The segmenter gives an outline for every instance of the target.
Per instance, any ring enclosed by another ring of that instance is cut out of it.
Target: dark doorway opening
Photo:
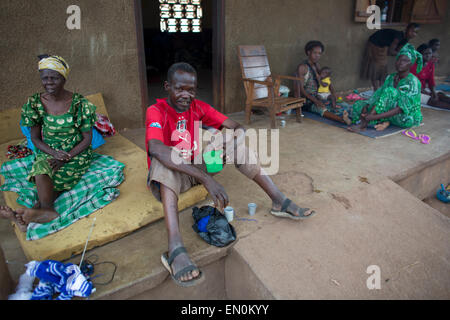
[[[195,67],[198,73],[198,89],[197,98],[214,106],[215,101],[213,86],[213,26],[214,14],[213,1],[205,0],[201,2],[203,14],[202,21],[202,28],[201,32],[162,32],[160,28],[160,1],[151,0],[141,0],[143,47],[143,54],[145,57],[145,73],[147,80],[148,106],[154,104],[157,98],[162,98],[166,97],[166,93],[163,88],[163,84],[166,79],[167,70],[174,62],[186,62]],[[214,107],[220,110],[219,106]]]

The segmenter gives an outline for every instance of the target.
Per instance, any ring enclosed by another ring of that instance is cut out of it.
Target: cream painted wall
[[[138,72],[137,47],[133,1],[127,0],[76,0],[5,0],[0,2],[0,29],[1,35],[0,60],[3,66],[1,74],[0,98],[0,109],[4,109],[22,106],[30,95],[42,90],[37,69],[37,55],[44,53],[56,54],[65,58],[72,70],[66,84],[67,89],[86,95],[98,92],[103,93],[112,121],[119,128],[140,127],[142,118],[141,101]],[[81,10],[81,30],[67,30],[66,21],[69,16],[66,12],[68,5],[77,4]]]
[[[333,70],[333,82],[337,90],[345,90],[358,87],[369,87],[371,83],[359,79],[360,64],[367,39],[375,31],[368,29],[364,23],[354,23],[354,12],[355,0],[276,0],[226,0],[226,33],[225,38],[226,52],[225,111],[230,112],[244,111],[245,97],[237,51],[237,45],[265,45],[272,73],[277,74],[292,74],[299,63],[305,59],[304,46],[310,40],[319,40],[323,42],[326,48],[321,60],[321,65],[329,65]],[[423,25],[417,38],[412,41],[415,46],[436,37],[441,39],[441,61],[437,70],[438,74],[448,75],[450,71],[450,6],[449,4],[444,24],[433,25]],[[284,83],[291,87],[290,82]],[[402,30],[405,28],[401,27],[396,29]]]

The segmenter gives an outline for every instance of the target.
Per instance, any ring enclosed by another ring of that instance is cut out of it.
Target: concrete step
[[[197,287],[185,288],[179,287],[175,284],[162,264],[160,258],[162,253],[167,251],[167,234],[164,224],[164,219],[144,227],[126,237],[86,252],[86,259],[98,257],[98,262],[112,261],[118,266],[112,282],[107,285],[94,285],[98,289],[90,298],[95,300],[102,299],[112,300],[143,299],[159,297],[159,299],[205,299],[209,296],[213,299],[222,299],[224,290],[223,267],[223,259],[231,247],[219,248],[209,245],[198,236],[192,229],[193,220],[191,215],[192,209],[190,208],[180,212],[179,216],[181,232],[183,236],[185,246],[193,262],[197,264],[205,274],[205,282]],[[105,282],[112,277],[111,267],[107,265],[95,266],[96,270],[94,274],[104,274],[101,278],[94,280],[94,284]],[[80,260],[80,255],[68,260],[70,262],[78,264]],[[223,273],[218,279],[215,275],[221,268]],[[206,270],[202,268],[209,266]]]
[[[312,206],[317,210],[317,216],[307,221],[282,220],[258,230],[236,244],[226,262],[225,267],[227,298],[232,299],[433,299],[450,299],[450,219],[421,201],[392,181],[386,179],[375,184],[366,184],[355,190],[334,196],[334,200]],[[367,282],[373,272],[367,273],[369,266],[378,266],[380,273],[380,289],[368,290]]]

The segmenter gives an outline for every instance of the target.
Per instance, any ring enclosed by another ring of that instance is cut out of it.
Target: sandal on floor
[[[290,204],[293,201],[287,198],[283,201],[282,207],[280,211],[275,211],[271,210],[271,214],[275,216],[280,217],[289,218],[295,220],[304,220],[309,218],[315,215],[315,211],[312,211],[312,213],[308,215],[304,215],[304,213],[310,210],[309,208],[300,208],[300,215],[296,216],[286,211]]]
[[[441,184],[441,189],[438,190],[437,195],[437,199],[445,203],[450,203],[450,191],[447,191],[443,184]]]
[[[415,140],[420,140],[420,139],[414,130],[410,129],[402,131],[402,134]]]
[[[421,133],[418,137],[421,143],[424,144],[430,144],[431,140],[431,139],[428,135],[422,134]]]
[[[204,280],[203,274],[196,265],[192,264],[178,271],[174,276],[171,266],[172,263],[177,256],[182,253],[187,253],[186,247],[177,247],[171,254],[168,258],[168,252],[161,254],[161,260],[163,265],[169,272],[172,278],[178,286],[186,287],[190,287],[198,284]],[[199,275],[195,278],[189,281],[182,281],[179,279],[182,275],[194,270],[199,270]]]

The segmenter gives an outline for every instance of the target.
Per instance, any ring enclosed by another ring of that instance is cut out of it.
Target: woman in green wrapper
[[[396,68],[397,72],[388,76],[382,87],[379,88],[369,100],[356,102],[353,106],[353,125],[348,128],[350,131],[357,132],[363,130],[370,124],[375,126],[376,130],[380,131],[385,129],[391,124],[404,128],[408,128],[420,125],[422,120],[421,107],[421,82],[410,71],[411,66],[415,63],[417,64],[417,72],[420,72],[422,68],[422,55],[413,48],[412,44],[406,44],[399,52],[396,59]]]
[[[45,92],[35,94],[29,98],[22,108],[21,119],[22,126],[31,127],[31,138],[36,150],[36,157],[29,175],[28,179],[36,184],[39,201],[32,209],[23,208],[13,211],[8,207],[0,206],[0,216],[15,221],[21,231],[26,231],[29,222],[44,223],[49,222],[59,216],[54,207],[54,202],[62,192],[73,188],[79,181],[90,166],[92,155],[91,141],[92,137],[92,129],[96,120],[96,107],[80,94],[67,91],[64,87],[69,71],[69,65],[60,56],[39,55],[39,68],[40,76]]]

